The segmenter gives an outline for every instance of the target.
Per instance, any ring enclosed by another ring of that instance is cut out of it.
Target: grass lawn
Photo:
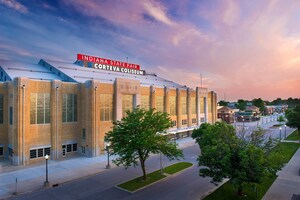
[[[166,175],[162,175],[160,172],[160,170],[158,170],[151,173],[147,174],[147,180],[142,180],[142,177],[139,177],[126,182],[121,184],[117,185],[119,187],[127,190],[133,192],[136,190],[153,183],[166,177],[168,176]],[[167,174],[173,174],[180,171],[192,166],[192,163],[186,162],[179,162],[164,168],[164,172]]]
[[[300,135],[299,135],[297,130],[296,130],[285,139],[287,140],[300,140]]]
[[[211,194],[204,199],[207,200],[236,200],[240,199],[247,200],[255,200],[256,198],[255,190],[254,189],[254,185],[246,185],[243,192],[246,196],[240,196],[236,195],[237,191],[232,184],[228,181],[223,185]],[[284,163],[287,163],[291,158],[297,150],[299,148],[300,144],[294,143],[281,143],[271,151],[273,152],[271,153],[280,152],[283,156],[284,154]],[[262,178],[262,183],[260,184],[256,184],[256,186],[258,190],[258,199],[262,199],[262,198],[270,187],[277,177],[278,176],[266,176]]]

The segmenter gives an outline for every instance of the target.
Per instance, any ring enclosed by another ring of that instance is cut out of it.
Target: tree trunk
[[[140,158],[140,162],[143,173],[143,180],[146,180],[147,177],[146,176],[145,161],[144,160]]]
[[[241,185],[238,186],[238,191],[237,192],[239,196],[242,196],[243,188],[243,186]]]

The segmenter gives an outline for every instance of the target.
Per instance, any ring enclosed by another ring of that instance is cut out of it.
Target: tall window
[[[201,114],[205,113],[205,104],[204,97],[200,97],[200,113],[203,113]]]
[[[196,98],[195,97],[191,97],[191,112],[192,114],[196,114]]]
[[[100,121],[112,121],[113,119],[113,94],[100,94]]]
[[[187,97],[181,97],[181,115],[187,115]]]
[[[122,116],[124,117],[126,116],[126,112],[127,110],[132,111],[133,109],[133,95],[123,95],[122,98]]]
[[[211,104],[212,106],[211,102],[211,98],[207,98],[208,109],[208,113],[211,113],[212,111]]]
[[[0,124],[3,124],[3,116],[4,110],[3,112],[4,106],[3,107],[4,102],[4,95],[2,94],[0,94]]]
[[[33,124],[43,124],[50,123],[50,94],[48,93],[31,93],[30,100],[30,123]]]
[[[156,111],[164,112],[164,97],[162,96],[156,96]]]
[[[9,107],[9,124],[12,125],[13,123],[13,107]]]
[[[62,121],[65,122],[76,122],[77,120],[77,95],[75,94],[63,94],[62,114]]]
[[[169,97],[170,109],[170,115],[172,116],[176,115],[176,97],[175,96],[171,96]]]
[[[146,110],[149,110],[150,108],[150,96],[146,95],[142,95],[140,101],[140,107]]]

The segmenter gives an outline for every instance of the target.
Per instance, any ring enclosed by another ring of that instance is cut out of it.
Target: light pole
[[[285,139],[286,137],[286,124],[284,125],[285,129]]]
[[[280,141],[281,139],[281,129],[283,128],[279,127],[280,133]]]
[[[46,181],[44,182],[44,186],[47,187],[51,186],[50,185],[49,181],[48,180],[48,162],[49,156],[47,155],[45,156],[46,164]]]
[[[165,173],[164,172],[164,170],[162,160],[162,153],[160,151],[160,162],[161,174]]]
[[[109,160],[110,154],[109,148],[110,144],[109,141],[106,145],[107,157],[108,158],[107,163],[106,169],[110,169],[111,168],[110,163],[110,158]]]
[[[244,120],[245,120],[242,115],[243,127],[243,134],[244,132]]]

